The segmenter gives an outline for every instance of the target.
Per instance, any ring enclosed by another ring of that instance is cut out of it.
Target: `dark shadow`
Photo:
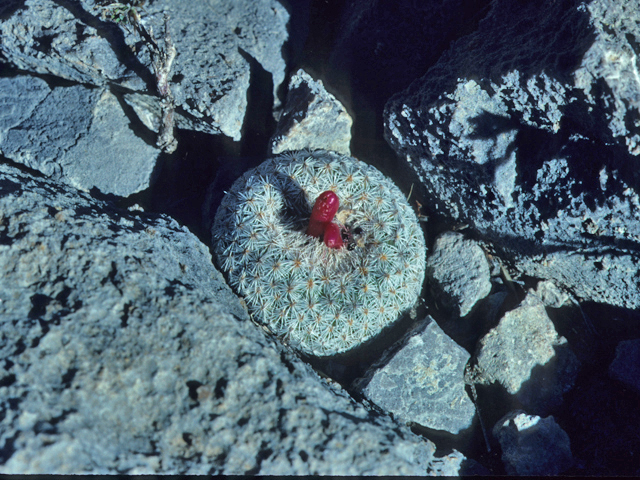
[[[242,48],[238,48],[240,54],[250,65],[250,82],[247,94],[247,105],[242,130],[242,141],[241,155],[246,157],[251,156],[266,158],[270,149],[269,141],[275,130],[276,124],[273,115],[274,95],[273,91],[274,87],[272,74],[266,71],[258,61]]]
[[[287,91],[288,85],[287,79],[295,72],[292,67],[298,64],[304,51],[305,44],[309,36],[310,10],[310,5],[312,0],[279,0],[279,2],[287,11],[289,15],[289,20],[287,25],[288,37],[281,49],[282,58],[285,60],[286,68],[285,74],[286,78],[279,87],[277,93],[277,99],[280,105],[279,110],[286,104]]]
[[[119,206],[126,207],[137,203],[144,207],[145,211],[165,214],[170,216],[186,227],[206,244],[210,244],[210,235],[202,220],[202,207],[206,204],[207,190],[215,178],[220,165],[219,152],[232,152],[238,147],[232,140],[224,136],[214,136],[198,132],[175,129],[175,136],[178,141],[178,149],[172,154],[159,154],[153,174],[153,183],[149,189],[120,200]]]
[[[3,0],[0,4],[0,22],[8,19],[17,11],[25,8],[26,0]]]
[[[604,358],[583,368],[578,377],[575,388],[566,395],[563,407],[554,413],[554,417],[571,440],[571,449],[574,459],[574,466],[563,474],[571,476],[607,476],[616,475],[636,477],[640,474],[640,460],[637,454],[640,449],[640,437],[637,432],[640,421],[640,411],[637,407],[640,395],[624,385],[610,378],[607,372],[609,364]]]

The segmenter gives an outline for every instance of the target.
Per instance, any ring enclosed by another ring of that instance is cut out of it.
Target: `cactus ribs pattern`
[[[395,321],[418,300],[424,277],[426,249],[423,235],[416,216],[397,187],[375,168],[353,158],[326,151],[300,151],[286,154],[269,159],[237,180],[224,198],[216,214],[212,230],[215,260],[237,293],[243,296],[253,317],[290,345],[308,355],[327,356],[347,352],[373,337]],[[312,215],[312,205],[324,210]]]

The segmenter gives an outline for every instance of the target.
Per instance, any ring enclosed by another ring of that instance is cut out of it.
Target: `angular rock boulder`
[[[640,26],[632,20],[640,14],[637,3],[603,0],[584,3],[546,1],[524,4],[497,0],[474,33],[458,41],[426,75],[390,99],[385,108],[386,138],[396,152],[416,169],[433,198],[431,207],[451,218],[467,224],[503,251],[526,274],[556,281],[583,299],[629,308],[640,307],[637,256],[640,243],[640,185],[635,174],[640,148],[640,125],[636,120],[640,107],[640,85],[635,79],[635,51],[640,40]]]
[[[146,214],[138,209],[121,210],[78,191],[6,165],[0,165],[0,326],[0,473],[149,473],[321,475],[457,474],[464,456],[457,452],[436,459],[435,446],[387,417],[370,412],[338,387],[333,387],[249,320],[247,313],[212,264],[209,251],[197,238],[167,216]]]

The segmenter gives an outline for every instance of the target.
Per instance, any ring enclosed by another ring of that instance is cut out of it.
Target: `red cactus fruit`
[[[328,190],[319,195],[313,207],[309,223],[306,233],[309,235],[316,237],[320,237],[324,232],[325,226],[332,221],[339,207],[339,197],[332,191]]]
[[[327,247],[337,249],[342,247],[343,243],[341,231],[340,227],[336,223],[330,222],[325,225],[323,237],[324,242]]]

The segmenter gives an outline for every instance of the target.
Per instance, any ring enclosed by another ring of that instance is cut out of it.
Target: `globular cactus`
[[[237,293],[243,296],[252,315],[287,343],[305,353],[317,356],[335,355],[355,348],[382,331],[416,303],[424,280],[426,247],[418,220],[400,190],[375,168],[353,158],[326,151],[300,151],[269,159],[237,180],[223,199],[215,217],[212,232],[215,260]],[[329,191],[334,192],[339,205],[338,212],[324,204],[326,220],[320,213],[311,215],[316,199]],[[327,246],[319,237],[324,235]]]

